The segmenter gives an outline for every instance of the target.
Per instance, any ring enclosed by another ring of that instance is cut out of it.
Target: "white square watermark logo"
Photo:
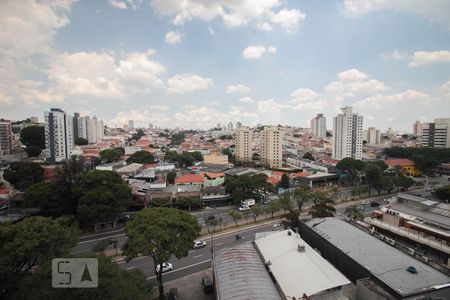
[[[98,287],[98,260],[95,258],[54,258],[52,261],[52,286],[55,288],[94,288]]]

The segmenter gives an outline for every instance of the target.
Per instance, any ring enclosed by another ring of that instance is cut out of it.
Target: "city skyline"
[[[43,120],[43,112],[55,107],[60,108],[70,114],[95,115],[109,126],[126,124],[133,119],[135,127],[146,127],[150,123],[161,127],[212,128],[218,123],[224,124],[241,122],[245,125],[276,124],[309,127],[309,122],[318,112],[327,117],[327,128],[332,128],[332,117],[338,114],[341,107],[350,106],[364,117],[364,128],[374,127],[383,131],[390,127],[397,130],[411,132],[414,121],[430,122],[436,118],[445,117],[450,108],[450,50],[449,1],[424,1],[405,4],[401,1],[384,1],[363,5],[351,0],[326,3],[286,1],[242,1],[235,5],[225,1],[206,2],[202,1],[66,1],[58,4],[44,3],[28,0],[24,5],[14,1],[5,1],[0,4],[2,15],[0,65],[3,70],[0,83],[0,118],[20,120],[34,114]],[[14,26],[18,20],[24,27]]]

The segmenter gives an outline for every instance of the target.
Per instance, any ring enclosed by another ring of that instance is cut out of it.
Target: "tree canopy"
[[[441,187],[436,189],[435,192],[437,197],[441,200],[447,203],[449,203],[450,201],[450,185],[446,185],[448,186]]]
[[[140,139],[141,137],[145,135],[144,131],[141,129],[137,129],[136,133],[133,134],[131,138],[132,140],[136,140],[136,141]]]
[[[29,146],[35,146],[41,148],[39,149],[44,149],[45,147],[45,128],[42,126],[28,126],[21,130],[20,135],[20,140],[22,144],[28,147]]]
[[[169,261],[172,255],[178,258],[187,256],[200,229],[197,219],[189,213],[173,208],[146,208],[134,215],[133,219],[128,222],[125,228],[125,231],[128,238],[123,247],[123,252],[127,262],[140,255],[149,256],[153,259],[154,265],[154,270],[157,277],[159,289],[160,299],[164,300],[164,291],[162,279],[162,263]],[[160,265],[159,272],[157,272],[156,265]]]
[[[231,194],[232,198],[235,203],[240,203],[243,199],[254,198],[258,199],[261,197],[257,190],[267,190],[271,188],[271,185],[267,181],[267,175],[263,174],[256,174],[252,176],[245,175],[239,176],[227,176],[225,179],[225,186],[227,193]]]
[[[281,188],[288,189],[290,185],[289,178],[287,174],[285,173],[284,172],[279,183],[279,185]]]
[[[152,154],[147,151],[141,150],[143,151],[138,151],[133,154],[127,159],[127,163],[129,164],[131,163],[150,164],[155,162],[155,158],[153,154]]]
[[[75,145],[88,145],[88,143],[89,143],[87,139],[82,137],[79,137],[75,138],[75,142],[74,140]]]
[[[25,149],[25,151],[28,155],[28,157],[37,157],[41,154],[42,150],[40,147],[36,146],[27,146]]]
[[[171,171],[167,173],[166,179],[169,184],[174,184],[176,177],[177,173],[175,171]]]
[[[4,179],[13,185],[16,189],[23,190],[35,183],[43,182],[43,169],[38,163],[28,162],[15,162],[10,164],[9,168],[5,170],[3,175]]]
[[[174,151],[167,151],[165,154],[165,160],[173,163],[179,167],[188,167],[193,166],[195,161],[199,161],[203,160],[203,158],[200,152],[184,152],[180,154]]]
[[[430,172],[433,168],[437,166],[441,163],[450,162],[450,148],[430,148],[426,147],[416,148],[405,147],[407,148],[399,147],[394,147],[390,148],[384,148],[384,154],[391,158],[407,158],[412,160],[421,171],[426,173]]]
[[[150,286],[144,274],[139,269],[127,270],[121,269],[118,265],[109,258],[102,255],[96,256],[86,256],[87,257],[94,257],[98,259],[98,277],[99,279],[97,288],[52,288],[52,270],[50,262],[42,264],[39,269],[24,280],[15,296],[15,299],[32,300],[38,300],[42,299],[51,300],[57,300],[61,299],[72,300],[84,299],[95,300],[101,300],[105,299],[116,300],[141,300],[150,299]]]
[[[100,154],[100,161],[103,163],[111,163],[120,160],[124,153],[123,148],[118,148],[114,149],[106,149],[101,151]]]
[[[336,165],[336,169],[338,169],[340,173],[345,173],[353,184],[356,184],[359,180],[359,178],[365,166],[364,162],[363,161],[352,158],[344,158]]]
[[[314,161],[315,159],[313,155],[309,152],[306,152],[303,156],[304,159],[306,159]]]
[[[26,274],[35,266],[49,259],[68,253],[71,247],[75,245],[78,239],[78,226],[70,219],[65,217],[54,219],[37,216],[35,217],[29,217],[18,223],[9,223],[0,225],[0,296],[4,293],[14,289]]]
[[[179,132],[181,133],[172,134],[170,138],[171,142],[171,145],[179,145],[183,142],[185,138],[185,133],[183,132]]]

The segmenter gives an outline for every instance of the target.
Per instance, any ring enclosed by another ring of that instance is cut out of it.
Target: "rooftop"
[[[403,295],[419,292],[429,289],[435,289],[442,285],[450,284],[449,277],[427,265],[381,241],[367,233],[340,219],[334,218],[326,218],[321,221],[313,219],[305,223],[316,232],[361,265],[368,269],[372,274],[394,290]],[[406,269],[410,266],[415,267],[419,274],[411,274]]]
[[[384,162],[389,166],[394,167],[398,165],[403,166],[414,166],[415,164],[412,160],[408,159],[389,159]]]
[[[204,178],[203,175],[197,174],[186,174],[181,176],[180,176],[175,179],[175,184],[179,184],[195,182],[202,183],[204,182]]]
[[[265,267],[251,241],[243,244],[230,248],[224,249],[216,253],[214,259],[215,273],[218,289],[218,299],[223,300],[242,300],[253,299],[276,300],[280,300],[281,298]]]
[[[255,243],[264,258],[285,296],[290,298],[294,296],[298,299],[301,299],[303,294],[310,296],[337,287],[352,283],[327,261],[323,258],[294,232],[290,230],[281,231],[256,233]],[[299,251],[299,246],[304,247],[302,251]]]

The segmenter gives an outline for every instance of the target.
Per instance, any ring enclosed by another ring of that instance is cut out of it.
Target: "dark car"
[[[176,300],[178,299],[178,295],[177,288],[171,288],[169,291],[168,296],[168,300]]]
[[[381,205],[377,202],[371,202],[370,205],[372,207],[377,207]]]
[[[210,277],[208,276],[204,276],[202,279],[202,285],[203,291],[207,294],[212,292],[213,290],[213,283]]]

